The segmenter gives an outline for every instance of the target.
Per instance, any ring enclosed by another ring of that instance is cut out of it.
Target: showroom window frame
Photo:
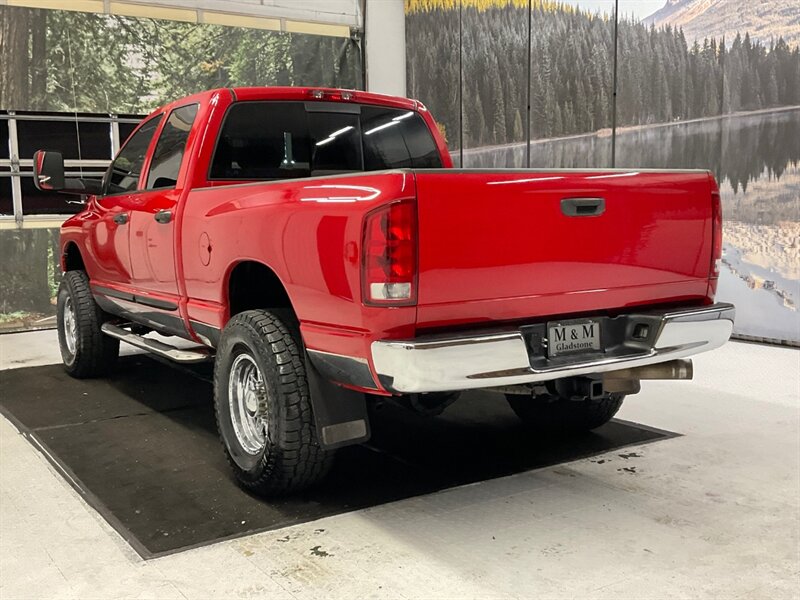
[[[9,158],[0,158],[0,178],[11,180],[12,214],[0,215],[0,228],[16,227],[21,228],[25,227],[26,222],[32,226],[38,223],[51,224],[60,223],[71,215],[69,211],[44,214],[25,214],[25,201],[22,188],[23,179],[33,179],[33,159],[20,157],[20,136],[18,126],[19,122],[29,122],[33,121],[46,122],[73,123],[76,128],[76,142],[80,148],[81,140],[79,130],[80,124],[93,123],[108,124],[109,144],[109,158],[97,159],[64,159],[67,176],[102,177],[124,141],[120,136],[120,123],[137,125],[145,116],[121,116],[114,114],[102,115],[74,113],[46,114],[8,110],[0,112],[0,120],[8,122],[8,138],[0,142],[8,147]]]

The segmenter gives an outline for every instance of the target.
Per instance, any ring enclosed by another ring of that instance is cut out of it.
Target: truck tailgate
[[[712,251],[712,177],[706,171],[525,171],[421,170],[416,171],[419,235],[418,327],[434,327],[490,321],[512,321],[535,317],[601,311],[638,305],[706,299]]]

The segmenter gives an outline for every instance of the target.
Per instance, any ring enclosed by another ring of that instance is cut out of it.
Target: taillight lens
[[[710,275],[713,279],[719,276],[722,256],[722,214],[721,199],[719,191],[712,191],[712,255]]]
[[[400,201],[382,207],[368,214],[365,219],[363,246],[362,277],[364,303],[378,305],[407,305],[416,303],[417,290],[416,221],[416,208],[413,201]]]

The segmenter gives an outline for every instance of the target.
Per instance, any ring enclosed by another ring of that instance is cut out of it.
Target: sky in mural
[[[620,0],[620,14],[634,17],[637,20],[642,19],[650,15],[664,6],[666,0]],[[577,6],[586,11],[593,12],[607,13],[611,11],[614,4],[613,0],[566,0],[566,4]]]

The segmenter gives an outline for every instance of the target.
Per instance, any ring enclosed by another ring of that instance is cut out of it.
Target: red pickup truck
[[[582,170],[455,170],[431,114],[418,101],[349,90],[292,88],[235,88],[202,92],[156,110],[133,132],[100,181],[65,178],[62,155],[40,150],[33,161],[38,188],[88,196],[84,210],[63,223],[61,241],[64,276],[58,296],[58,335],[66,371],[77,377],[100,376],[114,364],[121,339],[178,362],[215,361],[215,409],[223,446],[240,483],[261,494],[284,493],[311,485],[325,476],[336,448],[369,438],[368,405],[383,396],[430,415],[441,411],[463,390],[480,388],[506,394],[513,409],[534,432],[590,430],[610,420],[626,395],[639,392],[641,379],[690,379],[691,355],[723,345],[733,330],[734,306],[714,303],[721,247],[720,197],[713,176],[706,171]],[[151,331],[192,341],[193,347],[146,337]]]

